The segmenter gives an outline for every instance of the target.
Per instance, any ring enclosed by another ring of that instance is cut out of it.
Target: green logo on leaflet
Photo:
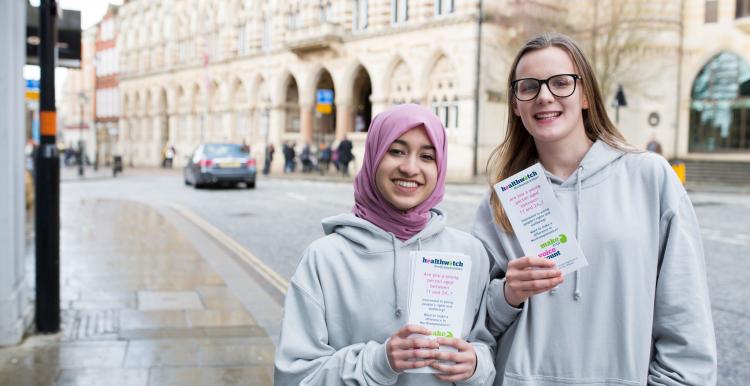
[[[432,336],[442,337],[449,338],[453,338],[454,336],[452,332],[450,331],[441,331],[437,330],[432,332]]]
[[[557,246],[561,244],[563,244],[567,242],[567,237],[565,234],[561,234],[558,236],[550,239],[540,244],[540,248],[545,249],[543,248],[547,248],[551,246]]]

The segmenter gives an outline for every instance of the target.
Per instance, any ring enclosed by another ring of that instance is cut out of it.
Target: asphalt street
[[[130,170],[113,179],[104,174],[79,179],[72,173],[63,173],[61,195],[63,200],[81,200],[89,198],[106,198],[135,201],[150,204],[177,204],[190,210],[228,236],[261,260],[278,274],[287,279],[293,274],[299,259],[308,244],[323,235],[320,219],[350,210],[353,203],[353,189],[351,183],[277,178],[260,178],[255,189],[230,188],[226,189],[196,189],[184,185],[179,170]],[[750,274],[750,260],[746,252],[750,246],[750,194],[726,193],[690,192],[702,229],[713,314],[719,351],[719,385],[744,385],[750,377],[750,331],[746,326],[750,325],[750,304],[747,300],[748,289],[745,285]],[[448,213],[448,225],[468,232],[471,227],[475,211],[487,188],[480,185],[448,185],[445,200],[440,206]]]

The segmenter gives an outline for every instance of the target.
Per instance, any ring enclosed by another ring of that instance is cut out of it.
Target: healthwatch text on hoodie
[[[575,230],[589,265],[573,275],[568,275],[558,288],[529,298],[519,310],[507,304],[503,294],[504,276],[509,260],[525,256],[515,236],[505,232],[494,223],[488,196],[479,208],[473,232],[484,243],[492,258],[491,281],[488,292],[488,321],[491,331],[498,337],[496,385],[522,386],[581,385],[711,385],[716,383],[716,348],[709,300],[701,235],[692,205],[686,192],[665,160],[658,155],[642,152],[623,152],[597,140],[585,156],[576,172],[563,182],[547,172],[566,219]]]

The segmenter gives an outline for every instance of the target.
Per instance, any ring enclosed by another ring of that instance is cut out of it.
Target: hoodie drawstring
[[[576,186],[577,186],[576,219],[576,228],[575,226],[576,238],[580,244],[580,230],[581,208],[582,204],[581,199],[582,192],[581,181],[581,177],[583,170],[583,166],[579,165],[577,173]],[[574,300],[577,301],[582,297],[582,293],[580,287],[581,274],[580,269],[575,272],[575,279]]]
[[[393,273],[393,281],[395,296],[394,303],[395,301],[395,316],[397,319],[401,317],[402,311],[399,306],[398,299],[399,299],[398,292],[398,267],[397,248],[396,239],[395,235],[391,234],[393,249],[393,262],[394,266]]]
[[[549,291],[549,295],[551,296],[555,295],[558,291],[558,287],[556,286]],[[548,175],[547,178],[548,182],[552,187],[552,182]]]
[[[395,310],[394,314],[397,319],[401,317],[402,311],[398,303],[398,266],[397,247],[396,238],[394,234],[390,234],[392,239],[393,251],[393,262],[394,266],[393,273],[393,281],[395,297],[394,301],[395,305]],[[421,238],[417,238],[418,246],[418,251],[422,251],[422,245]]]

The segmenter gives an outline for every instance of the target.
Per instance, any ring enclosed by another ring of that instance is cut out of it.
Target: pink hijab
[[[403,104],[391,108],[377,115],[370,125],[367,137],[363,164],[354,182],[355,204],[352,211],[355,215],[368,221],[393,234],[403,242],[422,230],[431,218],[430,210],[443,200],[447,158],[447,146],[444,127],[436,115],[427,108],[413,104]],[[427,199],[415,207],[405,211],[400,210],[391,205],[378,190],[375,179],[376,172],[380,162],[392,143],[406,132],[421,125],[425,126],[427,136],[435,149],[438,172],[436,185],[434,190]]]

